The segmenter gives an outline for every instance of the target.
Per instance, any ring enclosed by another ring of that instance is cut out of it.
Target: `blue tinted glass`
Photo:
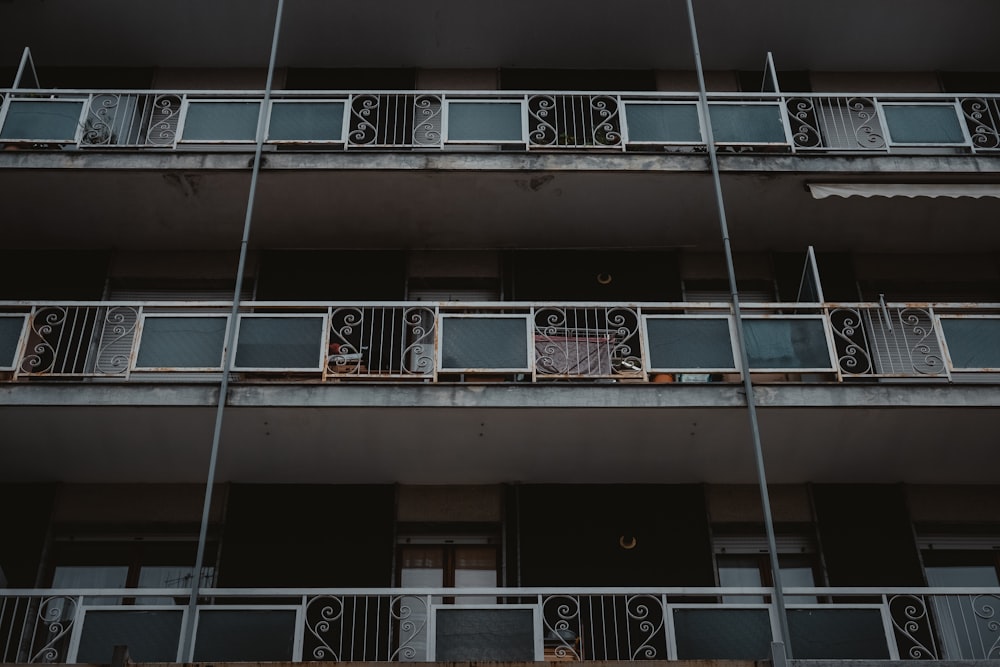
[[[226,319],[222,317],[147,317],[144,322],[136,363],[136,368],[221,368],[226,326]]]
[[[696,143],[702,141],[697,109],[695,104],[625,104],[629,142],[679,142]]]
[[[780,107],[775,104],[744,104],[714,103],[709,106],[714,140],[720,143],[783,143],[787,141],[782,120]]]
[[[1000,368],[1000,319],[974,318],[941,318],[941,324],[952,365],[955,369],[965,369]]]
[[[255,141],[260,109],[260,102],[190,102],[187,108],[187,113],[184,121],[183,140],[188,141]]]
[[[280,369],[319,369],[323,334],[323,319],[319,317],[243,317],[240,322],[239,337],[236,348],[235,366],[242,368]]]
[[[650,367],[655,370],[706,369],[731,369],[735,367],[728,319],[721,318],[702,319],[690,318],[658,318],[650,317],[646,321],[649,349]]]
[[[965,139],[954,107],[949,105],[904,105],[890,104],[882,106],[892,143],[900,144],[904,143],[923,144],[951,144],[964,143]]]
[[[467,318],[446,317],[442,319],[441,343],[442,347],[442,369],[497,369],[528,370],[527,330],[524,318],[501,318],[497,317]]]
[[[818,319],[770,319],[744,319],[744,331],[751,370],[760,369],[833,369],[823,321]]]
[[[344,102],[317,102],[287,103],[275,102],[272,107],[268,136],[268,140],[285,141],[342,141]]]
[[[448,107],[448,140],[453,141],[523,141],[521,104],[506,102],[449,102]]]
[[[24,323],[24,317],[19,316],[17,317],[0,317],[0,368],[9,368],[13,367],[17,351],[17,347]]]
[[[0,139],[71,142],[75,140],[84,102],[52,100],[46,101],[26,101],[16,100],[11,102],[0,135]]]

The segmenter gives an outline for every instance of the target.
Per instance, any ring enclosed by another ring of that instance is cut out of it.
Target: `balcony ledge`
[[[488,171],[700,172],[709,173],[709,160],[704,154],[620,153],[568,152],[560,153],[421,151],[340,152],[336,151],[267,151],[262,165],[265,170],[278,171]],[[940,176],[951,174],[1000,174],[1000,155],[934,154],[814,154],[720,153],[719,158],[720,171],[734,173],[919,173],[933,172]],[[250,171],[253,153],[248,150],[220,150],[208,148],[204,150],[36,150],[0,151],[0,170],[102,170]]]
[[[293,407],[316,408],[480,408],[579,409],[740,408],[745,405],[741,384],[620,384],[616,385],[488,383],[422,384],[360,382],[330,383],[249,382],[230,385],[228,406],[240,408]],[[757,405],[762,408],[1000,408],[1000,384],[899,383],[888,382],[849,384],[792,383],[755,386]],[[23,382],[0,385],[0,406],[69,407],[207,407],[216,405],[219,396],[217,384],[114,382]]]

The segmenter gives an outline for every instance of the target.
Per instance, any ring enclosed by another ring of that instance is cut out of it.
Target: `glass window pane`
[[[292,661],[296,613],[290,610],[203,610],[199,613],[194,658],[195,662],[288,662]]]
[[[1000,368],[1000,319],[959,318],[941,318],[941,324],[952,366],[957,369]]]
[[[448,102],[448,141],[523,141],[521,104],[513,102]]]
[[[492,317],[464,318],[444,317],[441,322],[442,369],[458,370],[473,369],[518,370],[530,370],[528,363],[526,318]]]
[[[226,326],[226,317],[146,317],[144,323],[136,363],[136,368],[221,368]]]
[[[720,143],[786,143],[786,139],[780,107],[772,104],[744,104],[714,103],[709,106],[714,140]]]
[[[481,661],[530,662],[535,659],[534,614],[530,609],[479,609],[439,608],[436,617],[436,655],[432,657],[437,661]]]
[[[706,369],[731,369],[735,367],[728,318],[657,318],[651,317],[646,320],[649,348],[650,367],[655,370]]]
[[[906,143],[921,144],[951,144],[964,143],[965,139],[954,107],[941,105],[904,105],[890,104],[882,107],[892,142],[896,144]]]
[[[189,566],[141,566],[137,584],[137,588],[176,588],[183,589],[192,587],[193,568]],[[135,604],[174,604],[176,599],[151,596],[138,596]],[[203,567],[200,585],[202,587],[211,587],[214,583],[214,567]]]
[[[13,368],[17,352],[17,347],[23,327],[25,319],[22,315],[15,317],[0,317],[0,368]]]
[[[259,120],[260,102],[189,102],[184,122],[183,141],[255,141],[257,128]]]
[[[127,582],[128,566],[57,566],[54,572],[52,587],[58,589],[63,588],[70,589],[91,588],[124,588]],[[85,599],[86,604],[98,605],[119,604],[122,599],[118,597],[89,597]]]
[[[139,663],[154,662],[172,663],[176,661],[181,631],[183,612],[179,610],[88,611],[83,625],[76,662],[83,664],[106,664],[110,662],[115,645],[126,645],[131,659]]]
[[[801,609],[788,611],[787,615],[792,645],[792,653],[797,660],[812,659],[886,659],[890,658],[881,612],[876,609]]]
[[[239,338],[236,349],[235,366],[239,368],[319,370],[324,320],[319,317],[242,317],[240,321]]]
[[[272,107],[268,136],[268,140],[285,141],[342,141],[344,102],[315,102],[287,103],[275,102]]]
[[[769,615],[767,609],[674,609],[674,622],[678,659],[727,659],[748,660],[765,659],[770,655],[771,631]]]
[[[698,116],[697,106],[693,104],[625,104],[630,142],[680,142],[697,143],[702,141]]]
[[[744,319],[744,325],[750,369],[832,369],[832,365],[823,322],[818,319]]]
[[[75,140],[84,102],[80,100],[23,101],[16,100],[10,102],[9,109],[0,134],[0,139],[71,142]]]

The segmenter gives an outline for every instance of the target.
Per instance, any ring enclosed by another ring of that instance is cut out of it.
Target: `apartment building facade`
[[[995,432],[1000,402],[1000,50],[991,32],[1000,11],[992,2],[845,2],[805,9],[789,0],[635,1],[612,7],[560,2],[343,5],[312,0],[143,3],[0,2],[0,23],[12,28],[1,46],[0,143],[0,254],[0,662],[110,663],[121,645],[136,662],[752,659],[983,660],[1000,655],[1000,501]]]

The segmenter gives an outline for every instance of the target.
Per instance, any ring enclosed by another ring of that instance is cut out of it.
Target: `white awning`
[[[857,196],[868,198],[875,196],[888,197],[948,197],[952,198],[967,197],[977,198],[986,197],[1000,198],[1000,184],[904,184],[882,183],[807,183],[808,188],[815,199],[822,199],[832,196],[848,197]]]

